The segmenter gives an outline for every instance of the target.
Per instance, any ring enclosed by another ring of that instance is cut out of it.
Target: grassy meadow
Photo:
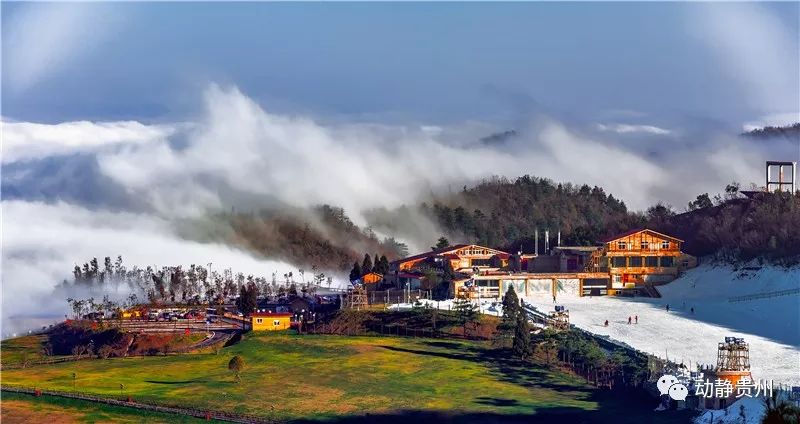
[[[111,397],[130,396],[137,401],[222,410],[255,415],[282,421],[327,420],[350,422],[382,415],[384,421],[415,416],[415,421],[438,421],[444,418],[475,422],[530,420],[584,422],[683,422],[687,416],[676,413],[654,413],[655,401],[636,393],[603,391],[587,386],[581,378],[529,364],[522,365],[499,355],[484,343],[380,337],[360,337],[251,333],[241,343],[224,349],[219,353],[123,358],[74,362],[2,371],[3,384],[69,391],[76,389],[83,392]],[[241,355],[247,363],[238,383],[226,366],[233,355]]]
[[[43,344],[46,341],[47,337],[43,335],[32,335],[28,336],[24,336],[2,341],[0,344],[0,361],[4,364],[19,364],[25,361],[33,361],[43,359],[43,356],[41,352]]]
[[[172,414],[164,414],[147,412],[131,408],[113,406],[85,401],[46,396],[35,398],[29,395],[4,392],[2,398],[2,408],[0,408],[0,420],[5,424],[19,424],[35,422],[44,422],[56,424],[79,423],[162,423],[199,423],[207,421],[194,418],[177,416]]]

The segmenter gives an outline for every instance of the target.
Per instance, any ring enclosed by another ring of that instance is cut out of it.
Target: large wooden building
[[[674,280],[681,270],[696,265],[696,260],[692,257],[681,252],[681,246],[683,240],[648,229],[637,229],[603,240],[603,254],[598,264],[599,270],[607,269],[611,277],[612,289],[633,288],[648,283],[658,284]]]
[[[508,265],[510,254],[499,250],[472,244],[460,244],[434,250],[391,262],[389,272],[384,279],[389,285],[405,288],[407,283],[411,289],[419,288],[425,282],[425,271],[448,268],[455,273],[461,273],[472,274],[479,270],[484,271],[498,270]]]
[[[481,298],[500,298],[512,285],[521,296],[595,295],[642,294],[655,295],[651,286],[673,281],[682,270],[696,265],[696,259],[680,251],[682,240],[648,229],[637,229],[604,240],[601,246],[556,246],[546,255],[515,255],[495,249],[472,244],[461,244],[416,255],[390,263],[390,272],[383,278],[387,283],[399,288],[425,288],[426,275],[448,269],[457,277],[450,284],[450,296],[466,295]]]

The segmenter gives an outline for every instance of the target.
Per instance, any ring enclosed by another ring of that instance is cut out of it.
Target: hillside
[[[21,370],[2,371],[3,384],[71,391],[73,386],[72,372],[80,392],[109,397],[120,397],[120,384],[124,385],[123,395],[140,402],[166,403],[251,414],[284,422],[409,422],[529,422],[534,418],[539,422],[582,422],[654,423],[685,422],[690,415],[686,410],[655,414],[651,411],[656,401],[642,392],[599,390],[587,384],[584,379],[534,364],[521,365],[493,354],[491,349],[480,343],[426,339],[371,337],[301,336],[279,334],[250,334],[242,343],[223,349],[221,353],[84,361],[68,364],[43,365]],[[233,355],[241,355],[246,365],[238,384],[225,366]]]
[[[559,297],[558,303],[567,306],[572,324],[597,334],[607,335],[643,351],[688,364],[715,364],[717,344],[727,336],[743,337],[750,345],[750,355],[753,377],[757,379],[772,379],[777,383],[799,385],[800,377],[790,364],[796,364],[800,349],[800,319],[797,308],[800,291],[800,267],[788,268],[773,266],[755,266],[744,269],[706,264],[690,271],[676,280],[658,288],[663,298]],[[532,299],[533,303],[545,310],[552,308],[551,298]],[[627,325],[627,317],[638,315],[638,324]],[[731,301],[752,294],[765,294],[763,298],[746,297],[740,301]],[[603,325],[604,319],[610,321],[608,328]],[[670,304],[670,312],[664,308]]]
[[[778,193],[770,194],[763,193],[750,198],[737,197],[716,205],[699,208],[689,212],[661,219],[651,220],[650,224],[653,228],[678,237],[685,241],[683,247],[686,252],[699,256],[718,255],[731,259],[746,260],[757,258],[795,263],[800,259],[800,196],[787,193]]]
[[[321,205],[310,210],[292,209],[264,209],[253,212],[231,212],[214,215],[207,221],[193,223],[185,229],[186,237],[199,238],[205,241],[221,241],[248,249],[267,258],[284,260],[297,266],[328,271],[345,271],[350,269],[355,261],[361,261],[365,253],[384,255],[391,261],[407,253],[405,245],[390,238],[379,239],[370,229],[357,227],[341,208],[325,205]]]
[[[684,239],[684,251],[699,256],[720,255],[730,259],[747,260],[758,257],[769,260],[796,262],[800,257],[800,195],[787,193],[761,194],[748,198],[738,193],[738,184],[727,186],[725,197],[717,196],[713,200],[704,193],[688,206],[691,211],[678,214],[670,207],[658,203],[643,213],[629,211],[623,202],[598,187],[557,184],[546,179],[525,176],[512,181],[497,179],[485,181],[472,188],[466,188],[459,193],[436,201],[432,205],[422,204],[420,209],[438,224],[451,240],[461,240],[514,251],[533,252],[533,232],[539,228],[539,252],[543,251],[543,230],[548,228],[553,239],[556,231],[561,231],[562,243],[569,245],[593,244],[604,238],[632,228],[649,227]]]
[[[343,209],[326,205],[320,206],[310,211],[264,210],[252,213],[233,212],[214,216],[214,227],[226,229],[210,233],[206,238],[220,240],[254,251],[266,257],[283,259],[298,265],[326,270],[349,270],[354,261],[360,261],[366,253],[384,255],[390,260],[407,255],[409,243],[422,250],[433,245],[441,235],[451,242],[470,242],[511,251],[534,252],[534,231],[539,230],[539,251],[544,252],[544,229],[550,229],[551,244],[560,230],[562,243],[568,245],[591,245],[606,237],[634,228],[649,227],[684,239],[684,251],[699,256],[715,255],[732,260],[766,259],[770,261],[795,263],[800,257],[800,195],[787,193],[771,194],[763,193],[750,197],[741,196],[735,183],[726,187],[724,196],[701,194],[687,207],[688,212],[678,213],[672,208],[659,203],[642,212],[630,211],[625,203],[599,187],[579,186],[526,175],[513,180],[492,178],[448,195],[432,195],[428,201],[391,210],[384,209],[364,211],[368,226],[357,227]],[[379,238],[375,232],[396,236]]]

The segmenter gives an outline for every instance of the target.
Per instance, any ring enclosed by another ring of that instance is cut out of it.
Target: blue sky
[[[592,120],[647,115],[659,122],[684,119],[699,119],[736,125],[768,115],[797,112],[798,3],[744,5],[759,12],[764,27],[780,26],[778,33],[749,21],[750,9],[725,17],[725,9],[743,5],[672,3],[528,3],[494,4],[413,3],[397,4],[248,3],[244,4],[184,3],[96,4],[80,6],[81,12],[59,25],[72,4],[48,15],[40,11],[53,5],[3,3],[3,117],[10,119],[43,122],[131,119],[145,121],[175,120],[193,114],[201,105],[202,90],[210,82],[235,85],[270,111],[352,119],[445,122],[469,120],[506,120],[534,112],[544,112],[564,119]],[[714,40],[728,36],[727,32],[757,33],[743,39],[781,39],[785,42],[767,59],[750,56],[764,49],[743,46],[740,57]],[[776,73],[787,82],[783,99],[754,99],[753,91],[779,91],[768,86]],[[32,66],[36,72],[12,68],[19,57],[50,44]],[[22,29],[32,26],[55,29],[52,41],[32,42]],[[731,64],[737,60],[763,62],[763,68],[742,71]],[[37,74],[21,81],[14,74]],[[719,20],[716,31],[706,23]],[[63,57],[48,64],[54,55]]]

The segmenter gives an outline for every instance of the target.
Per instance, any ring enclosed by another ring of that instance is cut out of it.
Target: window
[[[661,242],[661,249],[669,249],[670,247],[670,242],[666,240],[665,240]]]
[[[642,257],[638,256],[634,256],[629,258],[629,267],[641,267],[642,265]]]
[[[618,241],[617,244],[617,249],[621,250],[625,250],[627,249],[627,245],[625,241]]]
[[[471,266],[475,267],[477,266],[481,266],[490,267],[491,265],[491,259],[472,259],[471,262]]]
[[[647,250],[649,247],[649,242],[644,240],[642,240],[640,246],[641,250]]]
[[[611,260],[611,266],[614,268],[622,268],[626,266],[626,258],[624,257],[612,257]]]
[[[273,323],[274,326],[280,326],[281,323],[280,320],[274,320]]]
[[[260,324],[260,322],[261,324],[263,320],[260,318],[259,318],[255,321]]]
[[[660,266],[663,267],[673,267],[674,265],[674,258],[670,256],[660,257]]]
[[[654,256],[647,256],[649,257],[645,257],[645,266],[648,267],[658,267],[658,257]]]
[[[499,287],[500,285],[500,281],[498,280],[475,280],[475,285],[479,287]]]

